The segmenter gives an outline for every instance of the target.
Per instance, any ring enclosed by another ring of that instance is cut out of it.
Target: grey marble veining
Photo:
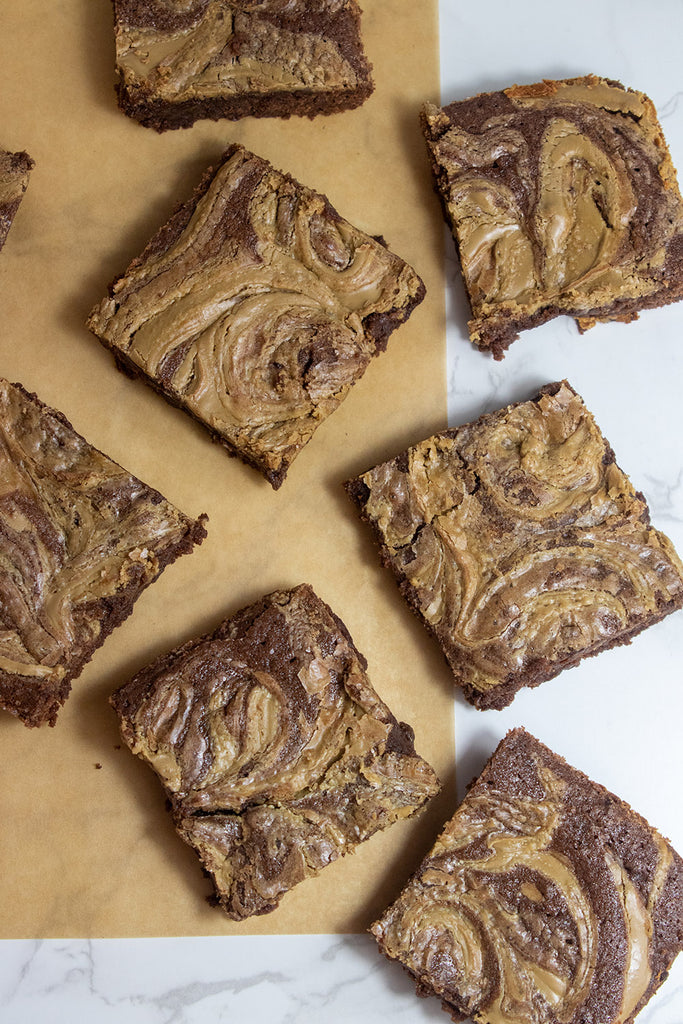
[[[407,1024],[437,1024],[447,1020],[436,999],[416,999],[411,981],[396,967],[376,955],[371,938],[363,936],[303,936],[209,939],[4,941],[3,948],[1,997],[3,1024],[55,1024],[80,1019],[94,1024],[196,1024],[239,1021],[245,1024],[319,1024],[322,1019],[339,1024],[379,1024],[389,1018]],[[668,983],[638,1019],[644,1024],[679,1024],[683,982],[683,963],[676,964]]]
[[[316,1024],[323,1019],[338,1022],[382,1022],[389,1014],[399,1021],[428,1023],[444,1019],[436,1001],[415,1001],[412,985],[400,970],[377,955],[372,938],[364,936],[302,936],[292,937],[205,938],[19,942],[5,941],[1,994],[3,1024],[23,1024],[33,1020],[51,1024],[80,1015],[91,1024],[125,1020],[127,1024],[194,1024],[205,1021],[236,1021],[278,1024]]]

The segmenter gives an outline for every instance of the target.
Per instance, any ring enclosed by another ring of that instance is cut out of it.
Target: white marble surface
[[[5,1024],[86,1020],[90,1024],[195,1024],[203,1021],[282,1024],[326,1021],[375,1023],[390,1017],[412,1023],[447,1020],[435,1000],[418,1000],[403,972],[382,960],[368,937],[317,937],[63,941],[5,941],[0,944],[0,1020]],[[474,351],[465,338],[465,301],[454,270],[447,297],[449,332],[449,416],[454,424],[530,394],[542,383],[567,376],[584,397],[616,451],[620,464],[648,497],[654,522],[683,550],[683,403],[679,395],[683,376],[683,304],[644,314],[636,324],[601,326],[581,337],[571,322],[557,320],[522,337],[499,364]],[[534,691],[523,692],[506,712],[477,713],[458,700],[456,722],[459,779],[465,784],[510,725],[523,724],[588,774],[624,796],[683,851],[683,816],[680,793],[683,763],[680,727],[682,716],[683,624],[680,613],[635,639],[633,646],[604,654]],[[659,109],[676,166],[683,169],[683,80],[679,52],[683,31],[682,0],[576,0],[565,6],[542,0],[489,0],[487,5],[441,0],[442,98],[444,102],[513,83],[596,72],[648,92]],[[644,1024],[683,1024],[683,958],[679,958],[669,980],[638,1020]]]

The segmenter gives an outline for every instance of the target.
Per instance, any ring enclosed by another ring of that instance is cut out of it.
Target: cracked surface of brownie
[[[439,108],[427,104],[421,118],[436,184],[455,241],[472,312],[468,330],[474,344],[500,358],[519,332],[562,314],[574,317],[582,331],[601,321],[636,319],[640,310],[680,300],[683,295],[683,205],[673,164],[652,102],[644,94],[595,76],[512,87]]]
[[[235,921],[274,910],[286,892],[381,829],[416,812],[439,788],[431,767],[415,753],[411,727],[398,722],[370,685],[365,660],[357,651],[343,624],[306,584],[292,590],[275,592],[224,621],[212,634],[193,640],[158,660],[127,683],[111,698],[126,744],[155,770],[167,791],[179,835],[193,847],[213,881],[218,904]]]
[[[665,979],[671,964],[683,945],[683,861],[667,842],[623,801],[576,770],[521,728],[506,736],[400,897],[371,928],[384,955],[399,962],[416,981],[420,995],[436,994],[455,1022],[470,1017],[485,1024],[630,1024]]]
[[[645,498],[632,487],[579,395],[565,381],[545,387],[535,399],[513,405],[464,426],[443,431],[346,484],[347,490],[374,531],[384,563],[393,570],[405,598],[439,642],[466,698],[479,709],[509,705],[520,686],[535,686],[585,657],[620,643],[683,605],[683,567],[669,539],[651,526]]]
[[[405,320],[424,296],[424,285],[416,273],[379,240],[364,233],[339,216],[325,196],[312,191],[237,144],[229,149],[218,167],[209,171],[191,201],[181,207],[110,289],[110,295],[91,312],[88,325],[124,368],[142,377],[169,400],[197,418],[228,451],[260,470],[275,488],[281,485],[290,464],[323,420],[336,409],[375,355],[384,350],[390,333]]]
[[[374,87],[361,39],[361,10],[353,0],[144,0],[114,0],[118,105],[132,118],[159,131],[189,126],[200,118],[229,118],[328,114],[357,107],[369,97]]]
[[[157,492],[120,467],[77,434],[65,418],[19,386],[0,379],[0,707],[18,716],[27,726],[54,725],[59,710],[70,692],[72,682],[107,636],[131,611],[138,596],[178,556],[189,551],[207,535],[201,520],[190,520]]]

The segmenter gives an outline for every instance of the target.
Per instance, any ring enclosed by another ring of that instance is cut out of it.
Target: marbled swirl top
[[[683,862],[664,839],[622,801],[578,772],[521,728],[507,735],[405,890],[372,929],[383,952],[406,967],[423,990],[438,995],[457,1021],[469,1016],[487,1024],[624,1024],[633,1018],[658,987],[683,944]]]
[[[365,57],[360,34],[360,9],[354,0],[209,0],[113,0],[116,32],[116,57],[121,108],[140,122],[160,130],[188,126],[201,117],[286,116],[299,113],[311,116],[359,106],[373,90],[370,64]]]
[[[380,541],[383,558],[396,574],[403,593],[438,640],[467,698],[479,708],[506,706],[522,685],[536,685],[585,656],[630,639],[635,633],[683,604],[683,567],[668,538],[650,526],[647,505],[615,462],[614,455],[582,400],[566,382],[547,386],[536,399],[513,405],[464,426],[441,432],[346,485]]]
[[[206,535],[202,524],[185,516],[159,494],[97,450],[75,432],[66,419],[17,386],[0,379],[0,704],[31,725],[54,721],[59,707],[67,697],[71,681],[116,624],[128,615],[137,596],[179,554],[189,550]]]
[[[309,190],[240,146],[232,146],[217,169],[208,174],[193,201],[180,210],[114,284],[109,297],[93,310],[87,325],[116,355],[175,403],[190,412],[233,452],[260,469],[274,486],[280,485],[292,460],[365,371],[372,357],[385,347],[389,333],[405,319],[424,295],[424,286],[412,269],[382,244],[342,219],[322,195]]]
[[[225,621],[213,634],[194,640],[159,660],[120,689],[112,699],[128,746],[155,769],[169,795],[179,832],[197,851],[205,868],[212,875],[221,906],[234,920],[271,911],[290,888],[393,822],[414,813],[439,787],[433,771],[415,752],[411,728],[398,722],[370,685],[363,660],[340,621],[307,585],[276,592]]]
[[[678,300],[683,296],[683,205],[672,163],[652,102],[642,93],[624,88],[617,82],[587,77],[513,88],[453,103],[441,110],[430,104],[423,110],[423,124],[437,184],[456,242],[472,310],[471,341],[500,358],[519,330],[564,313],[576,318],[582,330],[601,320],[632,320],[640,309]]]

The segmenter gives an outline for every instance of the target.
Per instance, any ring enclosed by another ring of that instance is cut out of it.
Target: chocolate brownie
[[[393,570],[406,599],[438,641],[466,698],[479,709],[506,707],[521,686],[536,686],[583,658],[629,640],[635,634],[683,605],[683,567],[668,538],[651,527],[645,498],[632,487],[579,395],[565,382],[548,385],[532,400],[509,406],[464,426],[443,431],[345,485],[379,540],[383,562]]]
[[[63,416],[17,385],[0,379],[0,707],[18,716],[27,726],[54,725],[59,710],[70,692],[71,683],[111,631],[129,615],[138,596],[178,556],[188,552],[205,537],[204,523],[187,518],[156,492],[86,442]]]
[[[683,861],[667,842],[623,801],[585,776],[521,728],[507,734],[403,892],[372,929],[382,952],[402,965],[416,981],[420,995],[436,994],[456,1022],[471,1016],[482,1024],[629,1024],[660,986],[683,943]]]
[[[155,769],[165,787],[180,836],[194,848],[214,883],[217,903],[235,921],[274,910],[286,892],[381,829],[414,813],[439,787],[432,769],[415,753],[412,729],[398,722],[370,685],[363,656],[358,652],[342,622],[307,584],[290,590],[273,593],[225,620],[212,634],[192,640],[154,662],[114,694],[110,701],[119,715],[123,738],[132,750]]]
[[[115,27],[119,107],[132,118],[158,131],[186,127],[203,118],[228,118],[328,114],[357,107],[369,97],[374,87],[360,35],[360,9],[354,0],[124,0],[113,0]]]
[[[24,152],[11,153],[0,149],[0,251],[4,245],[6,238],[29,182],[30,173],[34,166],[34,162],[28,154]]]
[[[424,286],[415,272],[382,243],[343,220],[326,199],[236,144],[225,153],[218,167],[209,170],[192,198],[179,209],[110,288],[109,296],[91,312],[88,326],[114,354],[120,367],[139,375],[171,401],[199,420],[228,451],[260,470],[275,489],[281,485],[290,464],[323,419],[335,410],[398,325],[405,321],[424,295]]]
[[[642,93],[591,75],[586,77],[521,86],[481,95],[442,108],[426,105],[421,116],[437,186],[456,244],[472,312],[469,331],[474,344],[500,358],[519,332],[564,313],[575,318],[582,331],[600,321],[636,319],[639,311],[683,298],[683,205],[674,169],[652,102]]]

